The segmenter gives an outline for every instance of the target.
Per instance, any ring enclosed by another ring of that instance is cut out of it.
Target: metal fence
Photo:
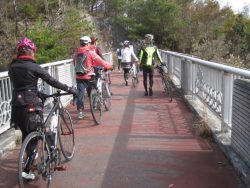
[[[8,72],[1,72],[0,75],[0,134],[11,128],[10,124],[11,112],[11,102],[12,88],[11,84],[10,79],[8,76]],[[66,84],[70,86],[74,86],[75,84],[74,68],[73,66],[72,59],[69,59],[61,61],[44,64],[41,65],[49,74],[61,82]],[[56,91],[56,89],[50,86],[46,83],[41,80],[38,81],[38,86],[39,90],[44,92],[48,94],[50,94]],[[112,53],[105,53],[103,55],[105,59],[106,60],[112,64],[113,64]],[[62,103],[66,105],[67,105],[70,100],[71,100],[71,96],[64,96],[62,99]],[[46,102],[49,103],[50,101]]]
[[[161,50],[162,57],[164,61],[168,66],[171,77],[175,83],[177,87],[181,88],[184,94],[193,96],[192,97],[200,100],[222,120],[222,125],[221,130],[226,129],[231,129],[232,123],[232,109],[233,87],[233,83],[235,79],[240,78],[250,78],[250,71],[226,65],[213,62],[207,61],[194,57],[174,52]]]

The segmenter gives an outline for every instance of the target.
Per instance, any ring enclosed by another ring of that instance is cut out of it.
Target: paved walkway
[[[237,177],[232,167],[214,142],[210,140],[200,138],[195,135],[194,126],[194,117],[192,113],[185,104],[181,97],[175,96],[173,102],[169,102],[162,90],[159,77],[155,77],[154,92],[154,97],[144,96],[142,83],[140,74],[140,82],[137,88],[132,88],[131,83],[126,87],[122,82],[123,75],[115,70],[112,76],[112,88],[113,92],[112,107],[112,111],[104,113],[103,122],[100,126],[95,126],[88,105],[86,111],[87,117],[83,120],[78,121],[75,107],[69,107],[75,124],[76,134],[76,151],[74,159],[66,164],[68,169],[64,172],[56,172],[53,178],[53,187],[60,188],[239,188]],[[18,147],[0,161],[0,188],[7,188],[18,187],[17,176],[17,165]]]

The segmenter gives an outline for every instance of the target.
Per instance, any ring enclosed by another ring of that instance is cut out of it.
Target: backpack
[[[85,51],[87,52],[81,53],[76,54],[75,61],[75,71],[76,75],[81,76],[82,76],[88,73],[89,71],[86,67],[86,59],[89,51]]]

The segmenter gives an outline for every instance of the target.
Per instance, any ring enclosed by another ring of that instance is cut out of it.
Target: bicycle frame
[[[59,113],[61,109],[62,104],[61,103],[60,99],[59,98],[55,98],[54,96],[54,100],[53,102],[54,104],[47,117],[46,118],[46,119],[44,123],[44,127],[47,128],[48,128],[50,123],[51,123],[50,121],[53,115],[56,115],[57,119],[57,125],[55,133],[56,133],[55,136],[55,143],[53,143],[55,147],[57,146],[58,136],[59,122],[59,118],[60,114]],[[51,129],[50,131],[52,131]]]

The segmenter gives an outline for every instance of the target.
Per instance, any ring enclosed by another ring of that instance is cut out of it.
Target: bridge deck
[[[69,107],[75,124],[76,134],[76,153],[74,159],[67,163],[68,170],[64,172],[56,172],[53,178],[54,187],[67,188],[146,188],[166,188],[170,187],[177,188],[237,188],[239,183],[233,168],[214,142],[208,139],[199,138],[195,135],[194,126],[195,117],[185,104],[181,97],[175,96],[173,102],[169,102],[162,90],[160,79],[155,76],[154,91],[154,97],[144,97],[141,75],[138,87],[124,86],[122,73],[114,71],[112,75],[112,88],[113,92],[112,107],[112,111],[104,113],[103,121],[102,125],[95,126],[90,113],[88,104],[86,107],[86,113],[87,117],[83,120],[77,120],[77,114],[74,107]],[[17,178],[17,164],[18,147],[1,161],[0,175],[0,187],[18,187]]]

